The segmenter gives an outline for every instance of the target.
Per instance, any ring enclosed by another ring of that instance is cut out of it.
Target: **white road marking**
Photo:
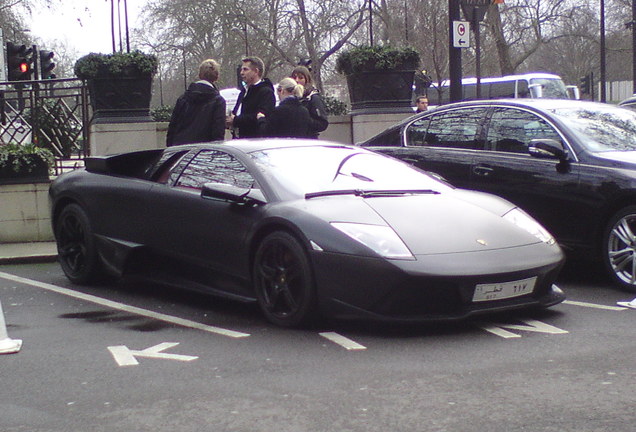
[[[102,298],[46,283],[32,280],[6,273],[0,271],[0,277],[12,281],[40,288],[57,293],[93,303],[110,308],[162,321],[181,326],[208,332],[234,338],[241,338],[250,336],[250,334],[235,331],[207,325],[193,321],[151,311]]]
[[[565,304],[584,307],[599,309],[603,310],[618,311],[622,311],[628,309],[624,307],[610,306],[597,304],[584,302],[573,301],[569,300],[565,300],[563,303]]]
[[[343,347],[348,350],[366,350],[366,347],[360,344],[337,333],[333,332],[320,332],[319,335]]]
[[[162,351],[173,347],[179,345],[179,343],[169,342],[165,342],[142,350],[132,350],[125,346],[112,346],[108,348],[119,366],[131,366],[140,364],[135,357],[140,357],[160,359],[164,359],[182,361],[190,361],[198,359],[198,357],[185,355],[162,353]]]
[[[479,325],[480,328],[491,333],[506,339],[511,338],[519,338],[522,336],[504,329],[553,334],[567,334],[569,332],[536,320],[526,319],[528,320],[520,320],[527,325],[523,325],[502,323],[483,323]]]

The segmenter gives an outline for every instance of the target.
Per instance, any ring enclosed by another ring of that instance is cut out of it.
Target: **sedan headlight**
[[[502,217],[536,237],[540,240],[550,245],[555,244],[555,239],[547,230],[531,217],[519,208],[514,208]]]
[[[398,259],[415,259],[410,251],[393,229],[387,226],[372,225],[352,223],[336,222],[331,222],[331,225],[353,239],[363,244],[385,258]]]

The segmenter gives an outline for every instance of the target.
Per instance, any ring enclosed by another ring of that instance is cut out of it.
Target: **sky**
[[[62,2],[52,2],[57,5],[50,9],[39,8],[34,11],[31,17],[25,20],[31,34],[38,36],[44,41],[56,39],[75,49],[80,56],[91,52],[112,53],[111,16],[111,0],[66,0]],[[144,0],[127,0],[128,18],[129,29],[136,27],[140,9],[147,2]],[[118,2],[121,12],[122,26],[122,38],[125,50],[124,0],[114,0],[115,10],[115,23],[117,29],[117,6]],[[118,49],[119,45],[118,30],[116,29],[116,44]]]

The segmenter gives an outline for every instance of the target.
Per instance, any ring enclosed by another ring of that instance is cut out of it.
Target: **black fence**
[[[0,144],[17,143],[21,144],[34,143],[51,151],[56,159],[55,170],[56,174],[81,166],[85,157],[89,155],[90,146],[88,129],[90,120],[87,89],[83,81],[76,79],[52,79],[39,81],[0,82]]]

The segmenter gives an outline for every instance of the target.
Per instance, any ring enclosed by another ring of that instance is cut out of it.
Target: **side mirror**
[[[555,158],[561,161],[567,161],[569,158],[569,154],[567,150],[565,150],[559,141],[552,139],[532,139],[528,148],[528,153],[532,156],[538,158]]]
[[[213,199],[226,201],[241,204],[250,204],[248,203],[262,204],[266,203],[266,200],[260,189],[245,188],[221,183],[204,183],[201,193],[201,197],[205,199]]]

